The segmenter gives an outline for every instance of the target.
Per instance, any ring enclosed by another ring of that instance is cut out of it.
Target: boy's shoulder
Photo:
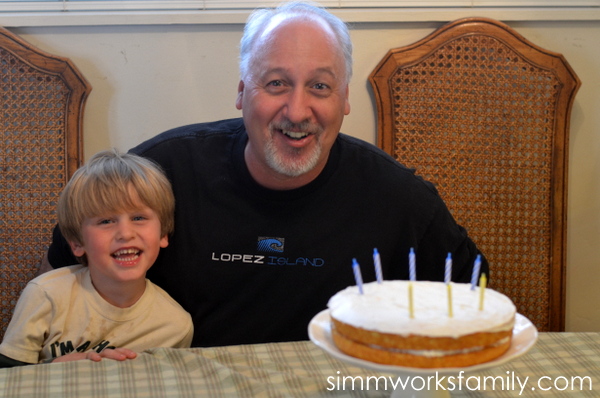
[[[65,279],[69,279],[76,278],[77,275],[86,272],[87,267],[80,265],[72,265],[55,269],[44,273],[36,277],[30,281],[30,283],[42,286],[47,285],[58,283],[62,283]]]
[[[162,305],[168,307],[170,307],[181,310],[187,313],[180,304],[163,289],[159,286],[155,284],[151,281],[147,279],[147,288],[151,293],[154,299]]]

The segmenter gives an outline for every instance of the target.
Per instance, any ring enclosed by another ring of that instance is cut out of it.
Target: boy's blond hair
[[[81,233],[83,222],[86,218],[108,215],[114,212],[126,211],[135,209],[131,189],[136,192],[141,202],[157,213],[161,226],[161,236],[172,234],[174,227],[174,211],[175,201],[170,183],[159,166],[150,160],[130,153],[119,153],[116,149],[99,152],[90,159],[88,163],[77,170],[65,187],[60,196],[57,210],[59,228],[67,241],[84,244]]]

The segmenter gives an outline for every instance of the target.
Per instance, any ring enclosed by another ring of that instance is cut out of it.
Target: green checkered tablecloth
[[[0,370],[0,397],[61,397],[105,397],[109,398],[132,397],[329,397],[390,397],[393,391],[392,382],[398,383],[397,375],[384,375],[348,365],[333,358],[309,341],[298,342],[187,349],[154,349],[143,353],[135,360],[124,362],[105,360],[97,363],[88,361],[29,366]],[[477,373],[465,375],[461,383],[446,384],[452,397],[564,397],[600,397],[600,333],[540,333],[538,342],[527,354],[501,366]],[[415,389],[420,389],[425,379],[412,380]],[[384,390],[384,379],[388,388]]]

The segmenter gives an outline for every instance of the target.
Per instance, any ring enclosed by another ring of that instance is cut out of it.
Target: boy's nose
[[[134,232],[132,227],[130,223],[128,222],[119,222],[119,226],[117,230],[117,238],[122,240],[126,240],[130,239],[134,236]]]

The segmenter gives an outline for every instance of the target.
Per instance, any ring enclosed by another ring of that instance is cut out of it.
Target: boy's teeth
[[[125,250],[120,250],[114,253],[113,254],[114,257],[117,257],[130,255],[134,255],[134,256],[139,254],[139,250],[135,249],[123,249]]]

